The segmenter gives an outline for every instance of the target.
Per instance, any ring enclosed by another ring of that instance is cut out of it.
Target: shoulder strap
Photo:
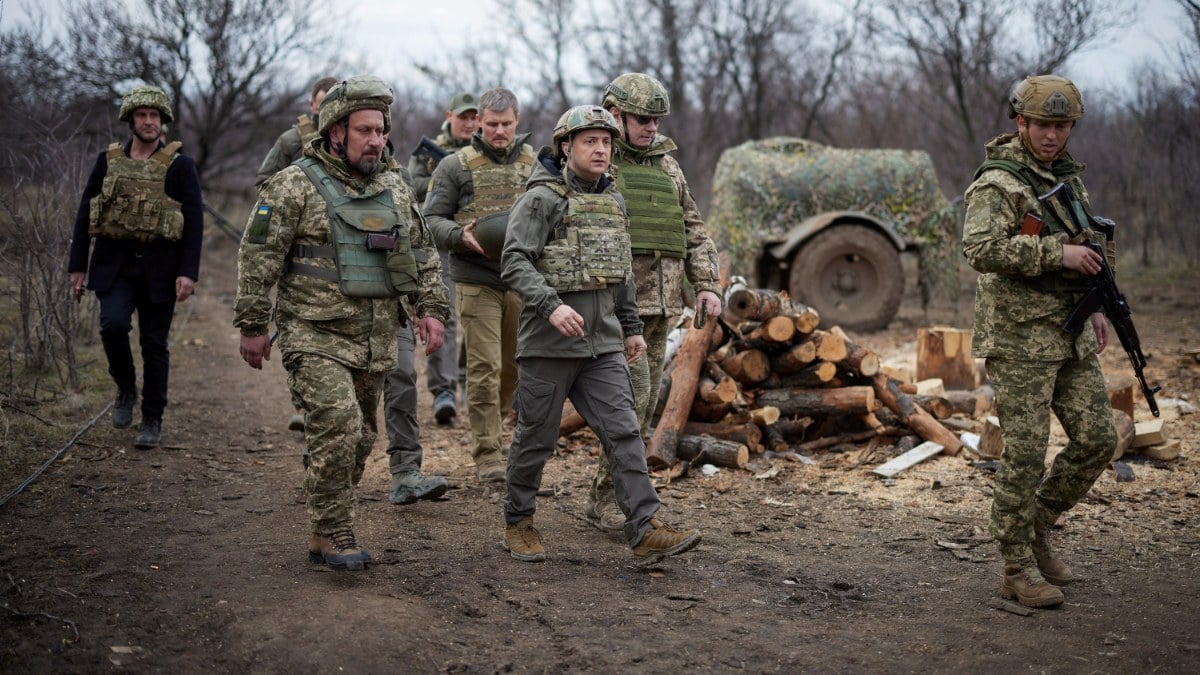
[[[110,160],[122,157],[124,154],[123,147],[118,143],[111,143],[107,149],[107,159]]]
[[[1008,172],[1032,187],[1037,195],[1043,192],[1047,186],[1046,181],[1029,167],[1016,161],[1004,159],[987,159],[979,166],[973,177],[977,179],[988,170],[997,169]]]
[[[333,209],[348,200],[340,185],[328,175],[318,160],[312,157],[306,156],[295,161],[294,164],[300,167],[316,188],[321,196],[327,203],[328,210],[332,213]]]
[[[153,159],[169,167],[181,149],[183,144],[179,141],[174,141],[157,150],[150,158]]]

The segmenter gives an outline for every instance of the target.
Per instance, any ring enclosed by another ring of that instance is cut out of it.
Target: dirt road
[[[661,490],[668,520],[703,530],[701,547],[649,571],[634,569],[623,542],[588,525],[581,513],[595,461],[593,437],[579,433],[548,466],[538,514],[549,556],[541,565],[513,561],[502,548],[501,492],[473,480],[465,426],[435,427],[424,391],[420,406],[427,470],[451,476],[455,488],[442,500],[398,508],[387,503],[387,463],[381,440],[360,490],[358,537],[378,558],[366,573],[335,573],[307,562],[299,435],[283,429],[291,409],[277,355],[261,374],[240,363],[231,316],[234,247],[222,240],[209,245],[202,291],[178,319],[164,449],[144,453],[131,448],[132,432],[113,430],[105,418],[42,478],[0,511],[0,669],[7,672],[668,672],[1200,672],[1200,427],[1193,414],[1168,423],[1171,436],[1183,439],[1183,457],[1173,462],[1134,461],[1135,481],[1118,483],[1109,469],[1057,536],[1082,580],[1068,588],[1065,606],[1023,617],[994,608],[1000,567],[986,528],[992,476],[961,458],[934,458],[885,485],[868,470],[891,455],[880,447],[861,466],[862,452],[818,454],[812,464],[757,460],[752,471],[690,477]],[[1195,278],[1149,283],[1130,294],[1165,396],[1196,395],[1200,366],[1182,357],[1197,342]],[[855,337],[881,351],[911,350],[916,329],[910,320],[882,334]],[[1109,370],[1128,368],[1117,349],[1104,358]]]

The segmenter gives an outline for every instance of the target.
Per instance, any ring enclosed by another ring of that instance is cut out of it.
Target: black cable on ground
[[[50,466],[104,415],[112,408],[114,401],[110,401],[104,408],[83,427],[77,431],[73,437],[49,459],[45,462],[32,474],[14,489],[2,498],[0,498],[0,508],[26,488]]]

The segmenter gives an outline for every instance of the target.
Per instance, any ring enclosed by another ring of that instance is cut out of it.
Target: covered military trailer
[[[861,331],[885,328],[899,308],[905,284],[900,254],[908,251],[919,255],[919,283],[926,304],[935,285],[956,289],[957,256],[953,252],[958,220],[957,209],[941,193],[930,157],[922,151],[835,148],[795,137],[776,137],[738,145],[723,152],[715,171],[709,225],[713,236],[730,252],[732,274],[752,277],[759,287],[787,290],[792,297],[818,310],[823,323]]]

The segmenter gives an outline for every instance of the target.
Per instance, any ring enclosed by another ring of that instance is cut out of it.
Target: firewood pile
[[[724,315],[699,327],[689,326],[664,372],[662,409],[646,451],[650,470],[683,473],[685,466],[701,462],[742,469],[752,455],[768,452],[788,458],[847,443],[859,443],[877,436],[899,437],[914,434],[941,447],[941,453],[955,455],[964,447],[957,435],[938,420],[958,412],[974,417],[978,401],[968,391],[952,400],[944,396],[917,396],[912,385],[904,384],[883,372],[878,354],[853,342],[840,328],[819,329],[820,318],[814,309],[790,301],[785,292],[736,286],[727,293]],[[567,434],[585,426],[578,414],[568,411],[560,431]]]

